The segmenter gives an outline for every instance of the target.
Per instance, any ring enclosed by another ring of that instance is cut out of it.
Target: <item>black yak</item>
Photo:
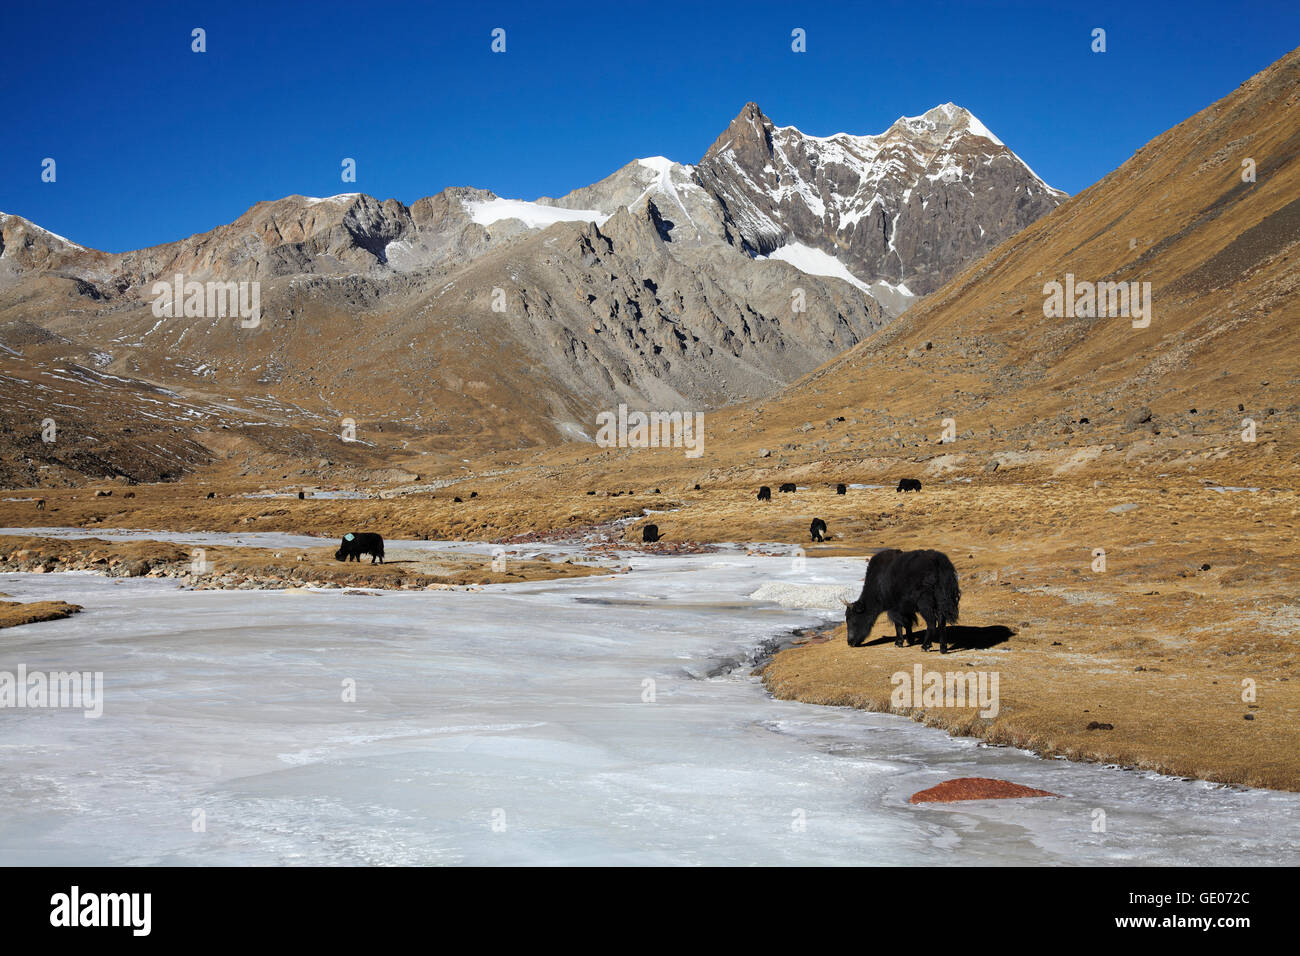
[[[297,496],[299,500],[305,500],[305,493],[302,489],[297,492]]]
[[[847,491],[847,486],[842,483],[836,485],[836,495],[846,495]]]
[[[339,548],[335,555],[336,560],[345,562],[354,560],[359,562],[362,554],[372,555],[372,564],[379,563],[384,563],[384,545],[382,536],[378,533],[364,532],[357,532],[344,535]]]
[[[757,500],[762,501],[771,501],[771,490],[769,486],[761,486],[757,494]]]
[[[643,527],[643,542],[649,543],[653,543],[660,540],[660,536],[658,528],[656,524],[648,524]]]
[[[206,499],[214,499],[215,497],[215,492],[208,492],[206,495]]]
[[[35,501],[35,506],[37,510],[46,510],[46,498],[36,498]]]
[[[814,518],[811,524],[810,529],[811,541],[818,542],[824,541],[827,528],[823,519],[819,518]]]
[[[921,483],[918,479],[905,478],[901,478],[896,489],[897,492],[916,491],[920,491],[922,487]]]
[[[778,491],[782,493],[791,493],[796,491],[796,485],[793,483],[784,483],[779,486]]]
[[[949,558],[941,552],[933,550],[902,551],[888,548],[869,560],[861,596],[846,608],[847,642],[851,647],[861,646],[867,639],[878,616],[884,612],[896,628],[896,646],[902,647],[905,634],[909,645],[913,642],[911,634],[918,612],[927,624],[922,650],[928,652],[937,630],[941,653],[947,654],[946,625],[957,622],[960,596],[957,574]]]

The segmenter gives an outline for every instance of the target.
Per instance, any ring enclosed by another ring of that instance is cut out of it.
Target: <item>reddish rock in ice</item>
[[[910,802],[914,804],[925,802],[950,802],[986,799],[1002,799],[1032,797],[1057,797],[1057,794],[997,779],[972,777],[950,780],[912,795]]]

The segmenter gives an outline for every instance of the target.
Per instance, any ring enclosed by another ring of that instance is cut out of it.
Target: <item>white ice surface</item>
[[[988,748],[894,716],[771,700],[746,666],[724,668],[791,628],[833,618],[837,611],[786,610],[745,597],[767,581],[836,587],[861,580],[861,560],[811,558],[799,573],[790,559],[729,552],[677,557],[635,556],[631,575],[492,587],[479,592],[186,592],[170,582],[71,574],[0,574],[0,589],[22,600],[59,597],[85,606],[79,616],[3,632],[0,669],[104,671],[106,708],[98,721],[69,710],[0,710],[0,864],[399,864],[403,863],[996,864],[1129,863],[1206,865],[1298,863],[1297,794],[1239,790],[1035,757],[1017,750]],[[993,776],[1058,792],[1064,799],[912,807],[909,795],[950,777]],[[1094,807],[1107,811],[1108,833],[1091,832]],[[356,681],[357,702],[341,701],[342,681]],[[291,536],[239,535],[281,547]],[[206,814],[206,832],[191,831],[195,809]],[[646,679],[655,681],[655,702],[642,702]]]

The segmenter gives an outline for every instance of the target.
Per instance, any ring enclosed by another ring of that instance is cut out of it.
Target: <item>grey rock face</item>
[[[725,211],[727,239],[754,255],[768,255],[792,241],[835,255],[858,279],[903,284],[917,296],[931,292],[972,260],[1058,206],[1067,196],[1049,187],[967,111],[948,103],[917,117],[901,118],[880,136],[837,135],[823,138],[809,136],[792,127],[778,128],[751,102],[710,148],[695,170],[699,181]]]
[[[479,189],[451,188],[408,205],[359,193],[259,202],[233,223],[179,241],[116,255],[84,249],[14,215],[0,217],[0,345],[53,361],[68,359],[179,388],[220,382],[295,402],[307,414],[338,418],[337,382],[353,411],[448,433],[462,420],[524,417],[520,441],[586,434],[594,410],[622,400],[638,407],[703,409],[770,394],[881,328],[912,300],[882,281],[922,294],[1062,200],[964,111],[950,105],[896,123],[882,136],[813,137],[774,125],[751,103],[694,167],[655,157],[633,161],[599,182],[559,197],[522,203]],[[261,281],[262,335],[256,350],[232,323],[218,318],[159,321],[149,310],[155,281],[188,280]],[[800,255],[783,262],[782,248],[798,247]]]

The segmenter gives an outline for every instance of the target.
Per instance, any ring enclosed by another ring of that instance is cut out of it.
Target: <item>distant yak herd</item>
[[[896,488],[896,492],[921,491],[922,485],[918,479],[910,478],[901,478]],[[758,501],[771,501],[771,490],[769,486],[764,485],[759,488],[756,496]],[[797,491],[796,483],[781,483],[778,488],[778,493],[793,493]],[[843,483],[838,483],[836,487],[836,495],[846,495],[849,487]]]
[[[861,593],[853,603],[846,602],[845,615],[848,646],[859,647],[866,642],[877,619],[883,614],[894,625],[896,647],[910,646],[916,643],[912,633],[919,617],[926,625],[921,651],[929,651],[937,637],[940,654],[948,653],[947,628],[958,621],[960,591],[957,573],[949,557],[937,550],[903,551],[889,547],[869,559]],[[360,562],[363,555],[371,557],[371,564],[384,564],[384,539],[375,532],[350,532],[344,535],[335,554],[335,560]],[[829,536],[825,519],[814,517],[808,530],[812,543],[825,542]],[[657,524],[647,524],[642,527],[642,543],[655,543],[663,540]],[[900,478],[895,492],[920,492],[923,486],[917,478]],[[757,490],[757,500],[771,502],[771,487],[764,485]],[[797,485],[791,481],[779,484],[778,493],[796,493]],[[847,495],[848,485],[842,482],[835,485],[836,495]],[[46,499],[36,498],[35,509],[46,510]],[[111,497],[112,491],[96,491],[96,497]],[[206,499],[215,499],[215,492],[207,492]],[[125,492],[124,497],[134,498],[134,492]],[[300,490],[297,498],[302,499],[306,496]]]
[[[903,551],[891,548],[880,551],[869,561],[861,593],[853,603],[846,602],[845,622],[849,647],[861,647],[867,640],[875,622],[883,613],[896,629],[895,645],[901,647],[915,644],[912,632],[919,616],[927,627],[921,645],[922,651],[929,651],[937,637],[940,654],[948,653],[947,628],[958,620],[960,591],[957,573],[950,559],[944,553],[934,550]],[[821,517],[813,518],[809,531],[813,543],[827,541],[827,524]],[[920,492],[923,486],[918,479],[905,477],[900,479],[895,489],[897,493]],[[758,490],[757,500],[771,502],[771,488],[765,485]],[[781,483],[778,492],[789,493],[797,491],[795,483]],[[835,486],[836,495],[846,495],[848,488],[843,482]]]
[[[810,539],[813,543],[826,541],[827,537],[827,526],[824,520],[815,517],[810,527]],[[896,492],[920,491],[922,487],[921,483],[918,479],[910,478],[901,478],[896,488]],[[757,500],[770,502],[772,498],[771,487],[764,485],[759,488],[756,496]],[[788,482],[778,485],[778,493],[793,493],[798,490],[796,483]],[[849,487],[844,483],[838,483],[835,488],[835,494],[840,495],[846,495]]]

